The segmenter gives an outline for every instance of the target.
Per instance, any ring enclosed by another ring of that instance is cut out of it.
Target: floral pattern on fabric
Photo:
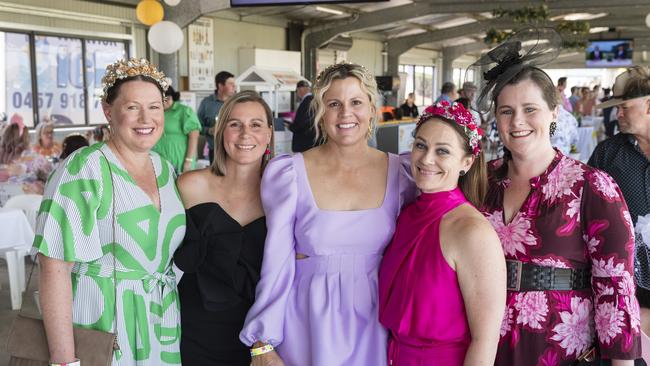
[[[501,159],[490,163],[490,182],[488,194],[482,211],[499,235],[507,259],[515,259],[540,265],[561,268],[592,268],[592,287],[587,290],[508,292],[506,309],[500,331],[501,337],[495,365],[535,365],[560,366],[571,365],[577,357],[597,342],[603,359],[632,359],[640,357],[640,339],[639,308],[636,300],[633,276],[633,254],[634,238],[628,210],[618,186],[607,174],[587,166],[558,152],[555,158],[543,174],[530,180],[531,192],[509,224],[504,223],[503,206],[504,193],[510,183],[508,178],[497,176],[497,169],[503,164]]]

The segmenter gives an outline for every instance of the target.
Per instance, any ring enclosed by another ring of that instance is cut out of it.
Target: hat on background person
[[[602,109],[619,105],[629,100],[650,96],[650,69],[643,66],[635,66],[628,69],[616,77],[612,90],[613,95],[612,98],[600,104],[596,105],[596,108]]]

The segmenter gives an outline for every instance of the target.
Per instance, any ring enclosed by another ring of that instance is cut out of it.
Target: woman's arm
[[[72,263],[47,257],[39,253],[40,272],[39,291],[44,324],[50,353],[50,362],[57,363],[67,363],[75,361],[75,355],[72,320],[72,292],[71,275]]]
[[[191,170],[193,168],[193,164],[197,150],[198,143],[199,137],[199,131],[193,131],[188,134],[188,144],[185,156],[183,167],[183,172]]]
[[[464,302],[471,335],[471,341],[464,362],[464,366],[494,365],[499,338],[500,325],[504,314],[506,298],[506,272],[504,255],[497,235],[487,221],[482,218],[468,218],[456,227],[457,239],[453,244],[454,248],[452,256]]]

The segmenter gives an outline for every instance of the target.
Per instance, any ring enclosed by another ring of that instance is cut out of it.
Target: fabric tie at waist
[[[153,295],[149,309],[160,307],[160,313],[156,314],[160,320],[154,320],[153,324],[169,330],[167,331],[174,331],[175,335],[169,335],[173,338],[178,338],[180,334],[178,325],[180,324],[178,311],[174,311],[175,316],[172,318],[163,316],[166,308],[165,301],[169,295],[171,298],[166,301],[171,306],[178,306],[179,302],[178,292],[176,286],[176,277],[171,265],[165,273],[156,272],[152,273],[140,270],[131,270],[117,269],[115,272],[115,278],[119,280],[137,280],[141,281],[145,292]],[[113,279],[113,268],[103,265],[95,263],[81,263],[77,262],[73,268],[73,273],[86,276]]]

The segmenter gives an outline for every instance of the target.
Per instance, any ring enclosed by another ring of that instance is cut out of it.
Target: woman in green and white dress
[[[184,237],[185,229],[184,209],[176,188],[173,167],[150,150],[161,136],[164,126],[163,95],[167,85],[163,74],[145,60],[130,59],[109,65],[103,81],[104,95],[102,102],[104,113],[111,127],[112,135],[109,143],[100,143],[77,151],[60,165],[47,184],[37,223],[35,245],[41,266],[40,299],[52,363],[77,364],[72,333],[73,325],[105,331],[117,331],[120,350],[114,354],[113,365],[157,365],[180,364],[180,324],[178,296],[170,258]],[[117,285],[113,282],[114,251]]]

